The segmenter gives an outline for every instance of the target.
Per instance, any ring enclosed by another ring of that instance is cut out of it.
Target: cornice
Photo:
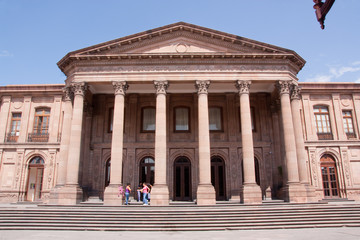
[[[65,85],[63,84],[45,84],[39,85],[41,84],[37,84],[35,85],[14,85],[0,86],[0,93],[1,95],[8,94],[17,94],[21,93],[23,95],[27,93],[31,94],[41,93],[52,94],[57,93],[61,95],[63,94],[62,89],[63,89]]]

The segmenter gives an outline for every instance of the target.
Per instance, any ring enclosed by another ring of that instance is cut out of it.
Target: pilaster
[[[2,99],[1,103],[0,122],[0,143],[2,143],[6,141],[6,133],[8,120],[9,116],[10,104],[11,100],[11,96],[3,96]]]

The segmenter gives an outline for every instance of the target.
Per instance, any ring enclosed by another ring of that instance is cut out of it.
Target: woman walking
[[[131,191],[130,183],[128,183],[125,190],[125,201],[126,199],[125,205],[128,205],[128,202]]]

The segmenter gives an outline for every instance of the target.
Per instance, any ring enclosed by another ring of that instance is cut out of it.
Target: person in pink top
[[[143,183],[143,187],[141,191],[143,194],[143,205],[148,205],[147,195],[149,190],[148,185],[147,187],[146,183]]]

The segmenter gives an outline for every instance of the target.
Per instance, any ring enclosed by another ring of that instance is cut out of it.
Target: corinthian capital
[[[242,81],[238,80],[235,85],[238,90],[239,90],[239,94],[244,94],[242,93],[249,94],[250,87],[251,83],[251,81]]]
[[[201,81],[197,80],[195,86],[198,92],[198,94],[208,94],[208,90],[210,83],[210,81],[209,80],[205,81]]]
[[[154,85],[156,90],[156,94],[166,94],[166,91],[168,87],[169,86],[168,81],[154,81]]]
[[[112,84],[115,91],[115,95],[125,95],[126,91],[127,90],[129,86],[128,86],[127,82],[123,81],[113,81]]]
[[[299,100],[301,95],[300,96],[301,88],[297,85],[293,84],[292,86],[291,93],[291,100]]]
[[[72,90],[74,94],[75,95],[79,95],[84,96],[88,88],[87,84],[83,82],[79,82],[77,83],[72,83],[71,86]]]
[[[290,89],[291,83],[290,81],[279,81],[276,83],[276,87],[277,87],[280,94],[280,95],[284,94],[288,94],[290,93]]]
[[[68,87],[65,87],[62,89],[63,93],[63,101],[71,101],[72,99],[72,94],[73,96],[72,90],[70,86],[66,86]]]

